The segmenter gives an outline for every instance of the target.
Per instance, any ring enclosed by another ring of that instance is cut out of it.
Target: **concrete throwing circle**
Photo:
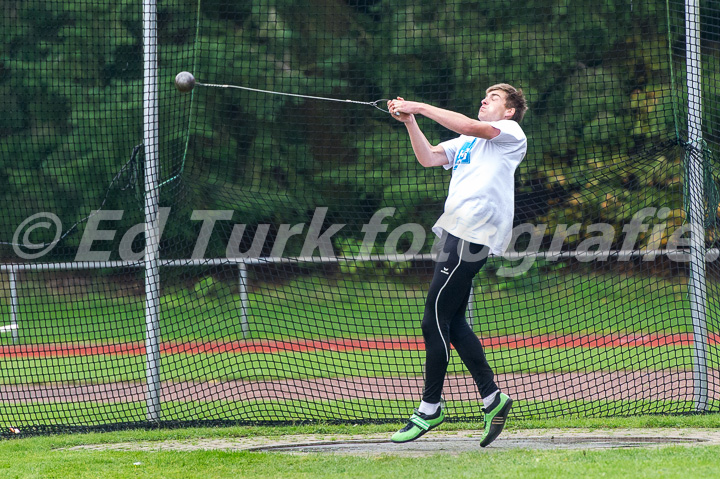
[[[720,445],[720,429],[683,428],[609,429],[553,429],[507,430],[486,449],[479,446],[481,434],[476,430],[446,431],[434,431],[413,442],[402,444],[394,444],[389,440],[390,432],[363,434],[305,434],[268,436],[216,437],[185,439],[136,441],[115,443],[85,444],[65,449],[140,451],[183,451],[206,450],[244,451],[268,453],[303,454],[393,455],[406,456],[423,456],[435,454],[459,454],[465,452],[499,452],[517,449],[538,450],[566,450],[653,447],[669,446]]]
[[[517,437],[499,438],[487,448],[480,448],[480,437],[449,437],[423,438],[416,441],[402,444],[395,444],[387,440],[367,440],[329,441],[301,444],[264,446],[248,449],[255,452],[276,452],[300,454],[327,453],[356,455],[379,454],[402,455],[453,454],[468,452],[519,449],[548,450],[627,448],[645,447],[655,445],[689,444],[707,441],[705,439],[670,437],[619,437],[574,436],[570,437]]]

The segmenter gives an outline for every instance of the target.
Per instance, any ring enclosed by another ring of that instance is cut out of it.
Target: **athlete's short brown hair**
[[[510,119],[520,123],[528,109],[527,102],[521,89],[517,89],[510,84],[500,83],[489,87],[486,91],[486,94],[494,90],[500,90],[506,92],[506,100],[505,104],[506,108],[515,108],[515,114]]]

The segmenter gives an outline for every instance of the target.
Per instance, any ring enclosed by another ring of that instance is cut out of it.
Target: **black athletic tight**
[[[473,277],[480,271],[487,259],[488,247],[472,243],[445,233],[445,240],[438,258],[435,270],[426,301],[422,327],[426,350],[426,377],[423,401],[430,403],[438,403],[441,399],[442,390],[450,356],[451,344],[455,349],[477,384],[481,397],[486,397],[498,389],[494,382],[494,374],[485,357],[481,343],[468,324],[465,318]]]

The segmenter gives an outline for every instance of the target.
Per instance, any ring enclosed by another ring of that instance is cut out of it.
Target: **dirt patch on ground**
[[[707,429],[656,429],[590,430],[545,429],[541,430],[527,430],[507,431],[488,448],[480,448],[480,431],[474,430],[446,432],[435,431],[413,442],[404,444],[394,444],[389,441],[389,434],[341,435],[295,435],[271,437],[223,438],[135,442],[76,446],[67,450],[166,451],[217,450],[309,454],[314,453],[364,455],[398,455],[457,454],[464,452],[479,451],[489,452],[516,449],[552,450],[557,449],[589,449],[655,447],[674,445],[694,446],[701,445],[720,445],[720,431]]]

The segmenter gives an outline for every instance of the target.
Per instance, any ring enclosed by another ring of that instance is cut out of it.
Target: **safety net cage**
[[[433,225],[442,212],[452,171],[418,164],[405,126],[387,113],[387,100],[401,97],[476,117],[487,87],[505,82],[523,90],[530,108],[521,124],[528,138],[528,153],[514,174],[514,233],[504,254],[492,256],[475,279],[466,316],[481,341],[500,388],[515,399],[512,418],[536,418],[718,412],[719,249],[717,152],[720,122],[720,1],[595,1],[355,0],[66,0],[1,0],[0,45],[0,436],[174,424],[275,424],[301,422],[396,422],[405,419],[421,398],[425,355],[420,322],[435,263]],[[452,353],[444,395],[449,419],[482,420],[478,390],[456,353]],[[418,115],[419,126],[433,146],[458,134]]]

